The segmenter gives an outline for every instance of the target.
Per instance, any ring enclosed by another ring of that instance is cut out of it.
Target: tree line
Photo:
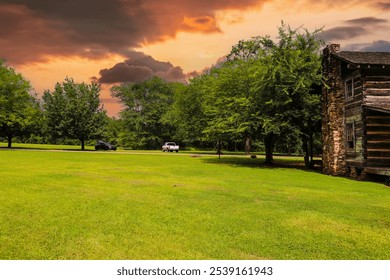
[[[23,77],[0,61],[0,137],[7,138],[9,148],[14,137],[24,140],[34,137],[35,141],[54,143],[59,143],[77,139],[83,150],[86,142],[102,138],[128,149],[160,149],[162,142],[174,140],[187,147],[244,150],[248,154],[254,151],[265,151],[267,163],[272,163],[274,152],[304,154],[306,166],[312,165],[313,156],[320,146],[321,117],[320,110],[320,93],[322,85],[320,48],[324,45],[317,37],[318,30],[311,32],[303,28],[293,29],[283,23],[278,29],[278,39],[273,41],[269,36],[260,36],[238,42],[227,56],[225,61],[219,65],[192,79],[186,84],[168,82],[157,77],[135,84],[124,83],[111,88],[112,96],[118,99],[124,107],[117,119],[108,117],[99,98],[100,86],[96,83],[76,83],[70,78],[56,85],[53,91],[46,91],[41,100],[30,94],[31,86]]]

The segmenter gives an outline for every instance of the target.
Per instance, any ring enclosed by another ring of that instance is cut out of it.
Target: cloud
[[[319,37],[325,41],[328,42],[336,40],[345,40],[354,38],[370,34],[376,28],[382,27],[382,24],[388,23],[388,20],[374,17],[364,17],[343,21],[347,25],[340,26],[326,30],[320,33]]]
[[[371,43],[359,44],[351,44],[347,45],[343,48],[344,50],[355,51],[374,52],[390,52],[390,41],[379,40]]]
[[[130,57],[123,62],[119,63],[108,69],[102,69],[100,72],[100,77],[98,81],[105,84],[122,83],[132,83],[141,82],[150,78],[153,76],[158,76],[168,81],[184,82],[186,77],[182,68],[173,66],[171,63],[158,61],[151,57],[141,52],[129,51],[126,54]]]
[[[377,8],[382,11],[385,10],[387,11],[390,10],[390,2],[388,1],[386,2],[375,2],[373,6]]]
[[[206,33],[222,32],[221,31],[217,25],[216,20],[214,17],[210,16],[201,16],[199,17],[184,17],[183,21],[181,25],[183,30],[190,31],[198,31]]]
[[[370,24],[376,25],[382,23],[387,23],[388,21],[389,20],[379,18],[371,17],[361,17],[363,18],[359,18],[345,21],[345,23],[353,25],[372,25]]]
[[[20,64],[47,60],[54,56],[77,56],[91,58],[101,58],[114,53],[123,54],[129,49],[141,46],[146,43],[154,43],[175,37],[179,31],[207,33],[221,32],[218,26],[216,12],[226,10],[236,10],[240,11],[260,5],[267,0],[246,0],[236,1],[214,0],[185,0],[181,1],[171,0],[162,1],[158,0],[70,0],[64,1],[32,0],[0,0],[0,57],[3,57],[13,64]]]
[[[337,27],[326,30],[319,34],[319,37],[325,41],[328,42],[328,41],[339,40],[349,39],[364,35],[369,33],[369,32],[365,27],[359,26],[339,26],[341,27]]]

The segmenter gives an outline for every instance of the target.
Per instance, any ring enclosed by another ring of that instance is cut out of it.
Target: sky
[[[232,46],[240,40],[246,40],[252,37],[268,35],[275,39],[282,21],[294,28],[303,27],[311,31],[322,28],[322,36],[326,43],[337,43],[341,45],[341,50],[358,51],[390,51],[390,1],[322,0],[311,1],[307,0],[179,0],[77,0],[0,0],[0,58],[30,81],[36,93],[41,96],[45,90],[53,90],[56,83],[61,82],[67,77],[72,78],[77,82],[85,82],[98,81],[102,88],[100,97],[109,115],[115,116],[121,108],[117,101],[111,97],[109,89],[114,85],[131,82],[140,82],[155,75],[170,81],[184,82],[192,75],[212,66],[230,52]]]

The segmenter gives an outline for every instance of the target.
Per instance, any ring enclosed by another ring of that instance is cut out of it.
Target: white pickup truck
[[[165,152],[174,152],[172,151],[178,152],[179,150],[179,146],[174,142],[166,142],[162,147],[162,151]]]

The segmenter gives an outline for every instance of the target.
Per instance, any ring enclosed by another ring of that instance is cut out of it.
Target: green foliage
[[[8,147],[11,148],[13,137],[31,133],[37,126],[40,119],[40,114],[39,105],[35,97],[29,94],[31,87],[29,82],[22,77],[22,75],[16,73],[14,69],[5,65],[1,60],[0,62],[0,136],[6,137],[8,141]]]
[[[54,92],[46,91],[43,96],[44,106],[43,104],[46,123],[46,132],[55,139],[65,137],[78,139],[81,143],[81,149],[84,149],[85,141],[92,138],[100,137],[103,133],[105,125],[107,121],[106,113],[103,109],[99,97],[100,87],[97,83],[88,84],[84,83],[78,84],[73,81],[73,79],[66,78],[62,84],[57,83]]]
[[[134,149],[153,149],[160,148],[163,142],[171,140],[172,135],[174,135],[174,125],[166,119],[164,121],[164,116],[173,102],[174,96],[174,86],[158,77],[154,77],[146,81],[135,84],[124,84],[111,88],[112,95],[120,100],[125,107],[121,113],[121,117],[124,130],[120,136],[120,141],[123,146]]]
[[[222,140],[229,140],[238,141],[253,135],[258,125],[258,112],[256,107],[257,101],[251,90],[251,86],[254,77],[251,73],[252,63],[238,61],[236,62],[226,63],[221,67],[217,69],[213,69],[208,76],[208,84],[209,88],[208,92],[205,96],[203,104],[202,103],[204,112],[207,117],[207,125],[203,132],[208,138]]]
[[[240,60],[251,64],[254,78],[250,86],[251,93],[256,96],[254,100],[256,109],[258,113],[258,129],[264,137],[268,163],[273,161],[272,155],[275,143],[279,137],[288,138],[296,138],[297,133],[303,140],[304,148],[309,138],[312,147],[314,134],[319,131],[320,115],[320,91],[316,90],[321,83],[321,61],[319,53],[322,42],[315,37],[319,30],[311,32],[303,28],[293,29],[283,23],[279,30],[278,42],[272,41],[269,36],[256,37],[248,41],[241,41],[232,48],[232,52],[228,57],[233,61]],[[308,148],[303,149],[309,154]]]

